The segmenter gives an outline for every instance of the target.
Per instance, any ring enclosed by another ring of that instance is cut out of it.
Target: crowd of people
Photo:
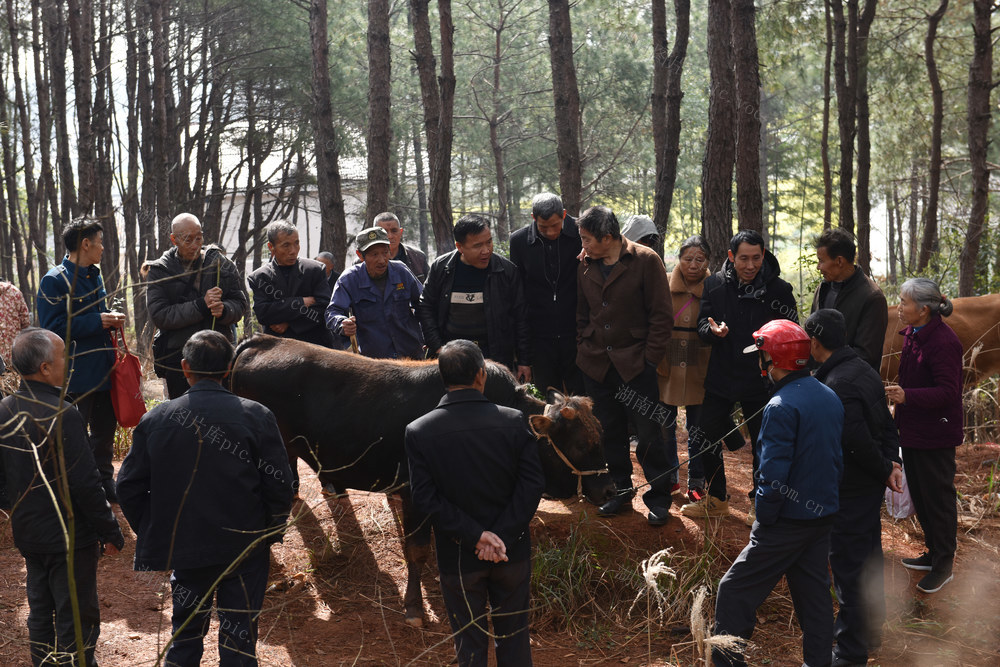
[[[238,326],[250,307],[264,333],[384,359],[436,358],[448,392],[433,412],[411,424],[405,435],[414,505],[429,513],[436,530],[441,584],[461,665],[484,664],[492,635],[499,665],[530,665],[528,634],[529,523],[541,496],[541,474],[533,437],[518,412],[494,406],[482,396],[485,357],[501,363],[521,382],[591,398],[615,492],[596,512],[607,519],[632,510],[640,488],[649,526],[668,524],[675,497],[687,496],[679,514],[706,521],[731,515],[723,452],[750,446],[753,464],[748,544],[719,583],[714,632],[750,639],[758,608],[782,576],[787,579],[803,634],[803,652],[807,665],[862,665],[879,645],[885,616],[880,511],[885,488],[901,491],[904,468],[928,551],[901,564],[924,573],[916,588],[932,594],[951,581],[956,546],[955,449],[962,441],[962,345],[945,322],[952,306],[932,281],[918,277],[902,284],[899,314],[903,343],[898,382],[885,387],[878,374],[887,322],[886,299],[855,262],[855,239],[841,228],[824,231],[814,243],[822,280],[802,327],[791,287],[760,233],[743,229],[732,237],[722,268],[709,272],[710,247],[700,235],[683,240],[671,273],[655,250],[660,234],[648,216],[632,216],[623,227],[611,209],[598,205],[573,218],[557,195],[542,193],[532,200],[531,223],[511,234],[509,260],[495,253],[488,218],[465,214],[454,226],[455,249],[432,260],[404,242],[399,218],[384,212],[354,238],[358,262],[337,274],[332,254],[303,258],[296,226],[273,221],[266,230],[270,260],[246,278],[218,246],[206,245],[198,218],[184,212],[171,221],[171,248],[147,266],[145,308],[155,328],[153,355],[168,398],[142,418],[115,482],[112,458],[116,422],[109,378],[115,358],[112,336],[126,318],[110,308],[100,272],[102,224],[86,218],[65,226],[66,257],[42,279],[37,297],[39,328],[29,327],[27,308],[17,289],[0,283],[0,356],[24,378],[19,389],[0,403],[2,460],[14,537],[28,568],[29,634],[34,665],[77,650],[68,596],[67,566],[75,571],[87,664],[96,664],[93,652],[100,629],[95,580],[98,555],[121,550],[124,540],[108,504],[117,502],[137,537],[135,569],[171,572],[174,638],[166,653],[167,664],[198,664],[214,596],[219,610],[221,664],[255,664],[256,626],[268,576],[268,545],[280,540],[298,478],[288,463],[273,414],[226,389]],[[681,407],[687,432],[687,493],[681,488],[677,447]],[[60,483],[55,505],[35,478],[39,470]],[[716,665],[746,664],[738,648],[715,653]],[[76,527],[71,540],[57,519],[72,505]],[[631,432],[645,484],[633,479]],[[494,634],[470,620],[486,613],[488,602]],[[836,619],[829,594],[831,570],[839,607]],[[55,466],[56,441],[68,465]]]

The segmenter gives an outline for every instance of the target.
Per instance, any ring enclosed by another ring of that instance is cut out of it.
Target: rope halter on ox
[[[582,471],[577,468],[556,444],[550,435],[550,428],[541,432],[534,428],[532,430],[540,437],[546,439],[554,451],[561,460],[577,478],[577,496],[581,501],[585,497],[583,493],[582,482],[585,476],[604,474],[608,472],[607,466],[601,469],[586,470]],[[567,406],[560,408],[552,404],[547,404],[543,414],[547,419],[554,423],[560,417],[567,420],[576,419],[578,415],[574,408]]]

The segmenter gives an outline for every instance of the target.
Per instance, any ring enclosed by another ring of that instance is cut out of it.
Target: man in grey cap
[[[643,215],[632,215],[627,220],[621,230],[621,235],[633,242],[641,244],[651,248],[655,246],[659,236],[658,232],[653,221],[650,217]]]
[[[423,338],[414,310],[420,298],[422,287],[406,265],[398,261],[389,259],[390,239],[382,227],[373,227],[361,231],[356,238],[358,254],[362,261],[343,272],[336,284],[331,301],[326,311],[326,323],[332,332],[348,337],[357,336],[359,351],[366,356],[377,358],[423,358]]]

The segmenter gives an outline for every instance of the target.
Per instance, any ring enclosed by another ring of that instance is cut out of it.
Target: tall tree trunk
[[[911,164],[910,191],[909,203],[910,201],[908,224],[907,253],[906,272],[911,273],[915,272],[918,246],[918,226],[920,201],[922,197],[922,182],[919,176],[919,166],[916,156],[913,156]]]
[[[134,13],[136,0],[124,0],[123,13],[126,44],[125,75],[125,89],[127,97],[127,116],[126,120],[127,138],[125,149],[127,153],[126,178],[125,190],[122,197],[122,211],[124,220],[126,273],[132,286],[132,312],[138,352],[141,358],[150,352],[152,332],[145,304],[145,293],[139,271],[138,236],[139,214],[138,183],[140,159],[138,108],[138,64],[139,54]]]
[[[52,109],[57,110],[67,110],[66,69],[66,60],[68,33],[61,0],[43,0],[42,4],[45,39],[49,54],[47,61],[51,72],[49,82],[52,98]],[[53,234],[56,257],[62,257],[65,251],[62,240],[62,223],[79,214],[74,177],[74,171],[69,139],[67,113],[58,112],[54,114],[56,141],[56,161],[58,166],[60,205],[58,218],[53,218]]]
[[[737,108],[736,119],[736,147],[735,170],[737,189],[737,210],[740,229],[752,229],[764,234],[763,208],[760,183],[760,84],[758,70],[758,54],[754,23],[755,12],[753,0],[732,0],[731,33]]]
[[[0,132],[0,151],[2,151],[3,174],[4,186],[6,190],[6,220],[4,226],[9,232],[14,251],[14,258],[18,279],[18,285],[25,296],[29,309],[33,309],[34,289],[30,282],[30,248],[26,247],[20,225],[20,199],[14,155],[15,151],[11,143],[11,132]],[[0,127],[9,128],[8,104],[0,102]],[[3,51],[0,51],[0,89],[7,90],[4,74],[7,70],[3,58]]]
[[[853,82],[848,77],[848,46],[845,42],[850,41],[852,46],[855,39],[857,19],[857,0],[848,0],[849,23],[845,17],[842,0],[830,0],[830,5],[834,19],[834,65],[835,81],[838,103],[838,123],[840,147],[839,218],[839,225],[853,234],[854,227],[853,194],[852,190],[854,143],[856,128],[856,105]]]
[[[92,78],[91,57],[93,46],[93,16],[91,0],[67,0],[69,22],[70,46],[73,57],[73,77],[75,96],[75,106],[78,126],[77,145],[77,166],[79,177],[79,185],[77,194],[81,214],[89,214],[93,211],[96,162],[96,152],[91,119],[92,103]]]
[[[489,131],[491,149],[493,154],[496,177],[498,203],[497,224],[497,237],[502,244],[507,242],[512,228],[508,216],[507,200],[508,196],[503,146],[499,134],[499,127],[504,118],[501,96],[501,79],[504,44],[502,40],[504,23],[502,18],[494,32],[494,41],[492,93],[492,106],[490,110]]]
[[[150,8],[150,43],[153,66],[151,130],[152,136],[152,151],[150,156],[153,166],[150,176],[154,187],[155,206],[154,219],[163,218],[165,224],[159,225],[157,238],[158,250],[162,252],[167,248],[169,232],[168,222],[172,217],[170,183],[168,171],[169,129],[168,123],[169,71],[167,44],[167,30],[164,24],[164,0],[148,0]]]
[[[312,115],[317,165],[317,185],[321,216],[320,251],[330,251],[334,256],[334,267],[338,272],[343,270],[347,249],[346,217],[339,170],[339,141],[333,125],[331,97],[330,93],[327,0],[310,0],[309,22],[312,53],[312,94],[314,111]]]
[[[898,196],[895,183],[893,183],[891,193],[887,195],[886,199],[887,221],[887,249],[889,265],[889,270],[887,279],[890,284],[896,284],[897,277],[896,272],[896,231],[899,226]]]
[[[702,181],[701,204],[703,233],[711,249],[710,267],[714,270],[720,267],[725,260],[732,232],[732,182],[735,157],[735,139],[734,118],[735,86],[731,59],[730,0],[708,0],[708,51],[711,83],[710,90],[708,133],[702,169]]]
[[[869,194],[869,186],[871,163],[871,147],[869,122],[868,81],[868,48],[870,28],[875,16],[877,0],[867,0],[858,22],[858,34],[856,42],[856,63],[853,70],[855,74],[855,97],[857,108],[857,179],[856,186],[857,230],[856,234],[858,263],[867,275],[871,273],[870,226],[871,204]]]
[[[434,57],[429,19],[428,0],[411,0],[415,50],[413,54],[419,75],[424,114],[430,184],[429,207],[436,249],[439,254],[449,251],[453,246],[450,194],[452,127],[455,82],[453,54],[453,28],[450,0],[439,0],[439,9],[441,49],[441,74],[436,78],[436,61]]]
[[[940,83],[934,51],[937,29],[948,7],[949,0],[942,0],[936,12],[928,17],[928,29],[925,41],[925,61],[931,86],[933,105],[930,161],[928,167],[929,176],[927,206],[924,216],[924,225],[916,271],[920,272],[927,268],[932,254],[938,251],[938,200],[940,184],[941,168],[943,112],[943,91]]]
[[[388,0],[368,0],[368,32],[367,41],[369,72],[368,101],[368,131],[366,137],[368,172],[368,188],[366,206],[365,227],[379,213],[389,209],[390,162],[390,147],[392,143],[391,110],[390,9]]]
[[[967,108],[969,153],[972,173],[972,203],[967,232],[960,259],[959,297],[972,296],[975,288],[976,271],[982,234],[988,206],[990,171],[987,161],[987,150],[989,143],[989,131],[991,123],[990,94],[992,86],[992,63],[991,20],[992,0],[974,0],[974,52],[969,68],[968,101]]]
[[[426,188],[424,175],[423,156],[423,149],[419,130],[414,122],[412,130],[417,198],[417,217],[419,233],[419,246],[426,255],[429,250]]]
[[[98,0],[97,11],[99,19],[98,37],[94,48],[95,81],[92,128],[95,145],[94,198],[94,216],[102,222],[104,250],[101,260],[103,279],[109,295],[113,295],[119,285],[120,247],[112,192],[114,180],[112,121],[111,113],[112,101],[112,77],[111,56],[112,46],[110,34],[111,11],[109,0]]]
[[[674,0],[676,29],[673,49],[667,55],[666,14],[664,0],[653,0],[654,72],[653,117],[654,148],[656,152],[656,182],[654,196],[653,219],[659,234],[657,250],[662,257],[676,180],[681,126],[680,112],[683,96],[681,80],[690,33],[690,0]]]
[[[559,172],[561,196],[565,209],[572,215],[577,215],[582,205],[582,169],[580,147],[581,107],[575,67],[569,0],[549,0],[549,40],[553,90]]]
[[[49,79],[47,75],[42,22],[42,6],[38,3],[32,3],[32,32],[33,66],[35,77],[36,106],[38,117],[38,146],[41,163],[41,170],[38,181],[37,194],[39,201],[39,210],[38,214],[43,244],[45,241],[46,220],[51,219],[53,229],[62,229],[58,197],[52,163],[52,138],[53,126]],[[60,244],[56,243],[57,251]]]
[[[830,4],[830,0],[824,0],[824,9],[826,38],[823,77],[823,89],[824,93],[821,144],[821,156],[823,173],[824,193],[824,229],[830,229],[832,225],[832,209],[833,189],[829,150],[829,140],[831,97],[831,61],[834,43]]]
[[[140,139],[138,145],[143,174],[138,217],[138,230],[139,238],[138,261],[142,263],[158,254],[160,234],[169,233],[170,218],[164,212],[162,221],[158,221],[156,204],[161,178],[161,164],[158,155],[154,155],[154,149],[157,143],[153,107],[153,81],[156,75],[151,72],[152,9],[148,1],[138,0],[136,5],[137,63],[137,110],[140,133]]]

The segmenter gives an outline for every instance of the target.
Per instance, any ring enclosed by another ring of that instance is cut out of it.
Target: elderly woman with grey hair
[[[923,593],[934,593],[951,580],[957,537],[957,514],[954,478],[956,469],[955,448],[963,442],[962,384],[963,352],[962,344],[954,332],[942,319],[952,313],[952,302],[942,295],[937,284],[927,278],[916,278],[905,281],[900,290],[899,320],[907,327],[901,333],[904,339],[900,360],[898,383],[887,386],[886,394],[895,407],[895,420],[899,430],[904,470],[917,515],[924,533],[927,551],[918,557],[901,559],[906,568],[928,572],[916,586]]]

